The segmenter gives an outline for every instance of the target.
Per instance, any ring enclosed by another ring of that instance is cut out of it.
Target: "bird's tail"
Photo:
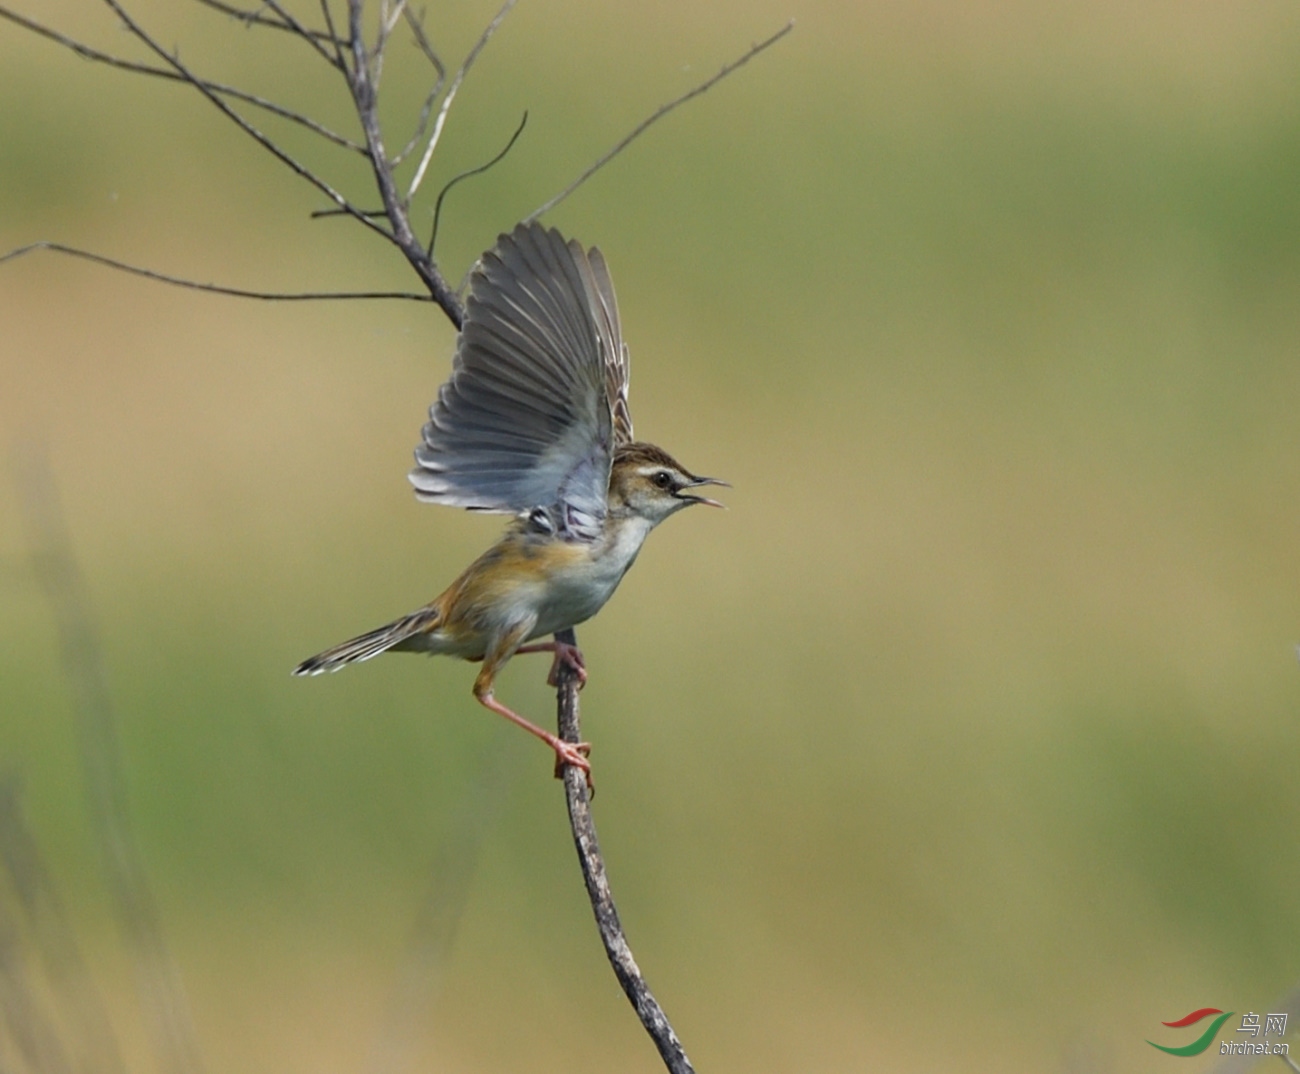
[[[424,608],[350,640],[332,647],[300,663],[293,671],[294,675],[313,675],[335,671],[348,664],[366,660],[399,646],[404,642],[420,634],[427,634],[438,626],[441,616],[438,608]]]

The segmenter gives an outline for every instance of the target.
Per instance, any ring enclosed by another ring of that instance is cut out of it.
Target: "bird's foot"
[[[594,793],[594,785],[591,773],[591,766],[588,758],[591,748],[590,742],[572,743],[557,739],[551,743],[556,756],[554,774],[557,779],[562,779],[564,766],[571,765],[583,771],[588,789]]]
[[[547,684],[553,687],[558,686],[558,672],[562,666],[567,667],[576,675],[580,691],[585,686],[588,676],[583,655],[578,646],[556,641],[554,645],[554,656],[552,666],[547,678]]]
[[[525,645],[515,650],[516,654],[523,654],[543,652],[551,652],[555,655],[546,682],[553,687],[558,685],[558,672],[562,666],[570,669],[577,677],[579,689],[585,686],[588,676],[582,652],[577,646],[558,641],[551,641]]]
[[[594,786],[591,775],[591,766],[587,758],[591,749],[590,743],[584,742],[573,743],[562,740],[552,733],[534,724],[496,700],[488,683],[476,683],[475,697],[483,706],[509,720],[543,741],[552,749],[555,755],[555,777],[561,779],[565,765],[571,765],[581,770],[585,775],[587,785],[594,795]]]

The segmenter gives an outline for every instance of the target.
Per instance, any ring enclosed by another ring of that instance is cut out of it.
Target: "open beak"
[[[679,499],[691,503],[703,504],[719,508],[725,508],[725,505],[715,500],[705,497],[686,494],[679,490],[675,495]],[[731,488],[730,484],[724,480],[710,477],[695,477],[683,488],[695,488],[706,485],[714,485]]]

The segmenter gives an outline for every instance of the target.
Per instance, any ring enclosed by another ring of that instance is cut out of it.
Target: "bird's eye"
[[[657,487],[665,490],[671,487],[672,483],[672,475],[668,472],[662,470],[655,473],[652,479],[653,484]]]

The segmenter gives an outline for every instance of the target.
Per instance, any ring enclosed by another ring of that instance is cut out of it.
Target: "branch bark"
[[[572,765],[563,768],[563,778],[573,839],[598,929],[614,973],[643,1026],[652,1039],[670,1074],[694,1074],[694,1069],[665,1013],[653,995],[638,966],[624,932],[608,879],[591,812],[591,798],[584,773]],[[578,680],[571,668],[562,664],[556,669],[558,734],[564,741],[581,742]],[[556,641],[576,645],[575,631],[569,629],[555,634]]]

